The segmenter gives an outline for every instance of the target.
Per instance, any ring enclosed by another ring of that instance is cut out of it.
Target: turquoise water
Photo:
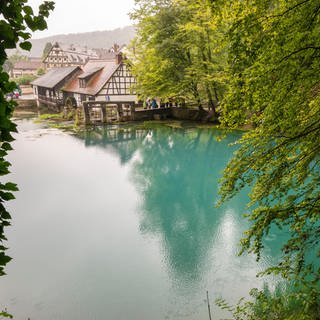
[[[9,253],[14,259],[6,268],[8,275],[0,279],[0,307],[5,307],[18,319],[126,319],[134,320],[149,319],[208,319],[206,295],[208,289],[214,320],[224,315],[214,304],[214,298],[223,297],[232,303],[248,293],[251,287],[262,287],[262,280],[256,277],[256,273],[264,269],[276,258],[278,247],[275,237],[269,236],[261,261],[256,262],[254,256],[237,256],[239,238],[248,225],[242,217],[248,199],[245,192],[217,209],[214,205],[217,199],[218,180],[224,167],[236,147],[229,145],[239,137],[239,133],[230,133],[219,143],[221,132],[207,129],[183,129],[157,128],[149,130],[111,127],[92,129],[79,137],[54,129],[48,129],[29,120],[19,121],[19,132],[9,159],[13,164],[10,180],[18,183],[20,190],[8,207],[13,216],[12,227],[7,229]],[[269,283],[273,284],[276,279],[268,278]]]

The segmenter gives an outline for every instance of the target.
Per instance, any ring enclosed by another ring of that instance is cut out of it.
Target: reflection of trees
[[[214,135],[207,130],[152,130],[152,135],[145,139],[144,144],[140,149],[142,161],[136,162],[134,170],[134,181],[139,187],[144,197],[143,208],[143,216],[141,224],[141,231],[161,234],[164,242],[166,258],[172,270],[176,275],[189,280],[194,279],[201,274],[198,269],[205,262],[217,222],[220,211],[214,208],[214,201],[217,195],[219,173],[223,170],[231,151],[227,146],[232,136],[218,144]]]
[[[214,209],[214,202],[217,196],[218,182],[219,176],[231,154],[231,149],[227,145],[237,137],[230,135],[219,143],[215,140],[215,134],[208,130],[158,128],[150,130],[123,128],[102,127],[86,132],[84,137],[86,146],[100,146],[111,150],[120,157],[122,164],[130,160],[135,152],[139,152],[138,160],[134,164],[132,175],[134,183],[139,190],[143,198],[140,227],[142,232],[160,235],[163,242],[165,258],[175,277],[190,281],[195,280],[202,274],[199,269],[205,263],[217,226],[222,214],[222,209]]]

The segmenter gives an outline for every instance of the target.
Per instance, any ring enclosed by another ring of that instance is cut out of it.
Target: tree
[[[43,68],[39,68],[37,71],[37,76],[41,76],[45,74],[45,70]]]
[[[9,74],[10,76],[15,64],[20,61],[24,61],[28,60],[28,57],[24,55],[22,55],[18,50],[17,52],[9,57],[8,58],[3,65],[3,70]]]
[[[143,98],[150,96],[157,96],[162,98],[173,97],[181,97],[185,94],[189,94],[190,90],[184,91],[181,86],[181,82],[185,73],[186,66],[188,63],[188,55],[181,46],[182,42],[175,36],[178,30],[180,16],[177,8],[172,5],[172,1],[164,1],[160,0],[153,2],[142,0],[136,1],[136,3],[140,7],[130,16],[138,22],[137,35],[134,41],[134,63],[132,71],[137,77],[137,90]]]
[[[249,205],[251,209],[247,215],[252,224],[242,241],[242,250],[256,253],[259,258],[265,236],[272,230],[279,229],[288,233],[288,240],[284,241],[282,249],[283,256],[277,265],[267,270],[266,273],[275,272],[288,279],[294,279],[301,283],[302,279],[312,286],[318,286],[320,277],[319,261],[320,249],[319,245],[320,235],[319,211],[320,207],[320,149],[319,145],[320,125],[320,84],[319,80],[320,58],[320,40],[318,36],[320,29],[320,8],[318,0],[268,1],[258,0],[254,1],[233,1],[231,6],[234,16],[228,35],[230,43],[229,58],[230,82],[229,89],[224,101],[222,122],[226,125],[233,127],[249,124],[254,127],[245,134],[239,142],[240,147],[226,168],[221,184],[221,201],[229,199],[247,185],[252,187],[250,195],[251,201]]]
[[[42,57],[43,58],[45,58],[51,50],[53,46],[51,42],[47,42],[43,50]]]
[[[137,78],[137,91],[146,96],[158,96],[162,98],[172,97],[195,104],[201,108],[203,104],[207,104],[216,114],[216,108],[222,95],[224,85],[220,76],[226,58],[222,41],[222,29],[217,19],[216,10],[212,9],[207,0],[192,1],[188,0],[160,0],[152,2],[143,0],[136,0],[138,8],[131,16],[138,22],[137,33],[134,43],[135,58],[133,72]]]
[[[7,58],[6,49],[11,49],[16,47],[18,43],[21,49],[27,50],[31,50],[31,43],[27,40],[31,38],[30,31],[43,30],[47,28],[47,24],[45,20],[49,15],[49,12],[54,9],[54,3],[50,1],[46,1],[39,6],[39,13],[36,15],[31,7],[27,5],[27,1],[23,0],[3,0],[0,4],[0,175],[3,176],[9,173],[9,168],[10,164],[5,158],[8,151],[12,149],[10,143],[13,141],[12,132],[16,132],[16,125],[10,120],[15,106],[15,101],[6,101],[5,95],[16,88],[16,84],[9,80],[9,74],[2,68]],[[0,183],[0,275],[4,275],[4,266],[12,259],[5,254],[6,247],[4,245],[5,238],[4,230],[10,223],[11,216],[5,207],[5,202],[14,198],[12,192],[18,190],[15,184],[8,182],[6,183]]]

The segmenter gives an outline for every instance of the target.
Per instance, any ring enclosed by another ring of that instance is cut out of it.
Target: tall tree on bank
[[[182,97],[190,92],[190,90],[184,91],[181,85],[181,82],[185,73],[185,69],[188,59],[187,53],[183,51],[182,43],[176,36],[178,29],[180,17],[177,8],[173,7],[172,1],[157,1],[153,2],[141,0],[137,0],[136,4],[139,8],[130,16],[138,22],[137,35],[133,42],[134,60],[133,72],[137,78],[137,90],[143,98],[150,96],[156,96],[161,98],[172,97]]]
[[[3,176],[9,173],[9,168],[10,164],[5,158],[8,151],[12,149],[10,144],[13,140],[11,133],[16,131],[16,125],[10,120],[15,106],[15,101],[6,101],[6,94],[16,88],[16,83],[9,81],[9,74],[2,68],[7,58],[6,49],[16,48],[18,42],[21,49],[27,50],[31,50],[31,43],[27,40],[31,38],[30,31],[43,30],[47,28],[47,24],[45,20],[49,15],[49,12],[54,9],[54,3],[51,1],[46,1],[40,5],[38,14],[34,13],[32,8],[28,6],[26,0],[2,0],[0,4],[0,175]],[[5,202],[14,198],[12,191],[17,191],[17,186],[9,182],[0,182],[0,275],[4,275],[4,268],[11,258],[6,255],[4,243],[7,240],[4,233],[5,227],[9,226],[11,217],[5,206]]]
[[[136,0],[137,8],[131,17],[138,22],[137,31],[137,36],[134,42],[135,60],[133,71],[137,77],[138,91],[147,96],[153,95],[165,98],[171,97],[199,105],[206,104],[215,111],[221,97],[223,88],[219,75],[225,60],[221,39],[221,29],[216,20],[212,10],[207,0],[198,0],[194,1],[186,0],[158,1],[153,2],[141,0]]]
[[[288,240],[283,242],[281,262],[266,271],[280,273],[284,278],[297,280],[318,288],[320,276],[319,262],[320,250],[320,188],[320,82],[319,78],[320,64],[320,5],[318,0],[267,1],[261,0],[249,1],[233,1],[234,19],[228,34],[230,45],[229,56],[230,82],[223,106],[223,121],[227,126],[236,127],[249,123],[255,127],[245,134],[239,142],[240,147],[225,169],[221,185],[222,202],[229,199],[247,185],[252,187],[250,195],[251,201],[248,216],[252,223],[242,242],[242,250],[256,253],[259,258],[265,236],[276,227],[288,233]],[[309,297],[311,306],[318,298],[316,289],[313,296]]]
[[[187,77],[194,80],[197,84],[198,97],[196,96],[198,105],[205,104],[216,114],[216,109],[223,95],[224,89],[224,81],[223,74],[226,64],[226,55],[225,44],[223,35],[225,27],[223,22],[218,18],[221,7],[221,3],[214,8],[210,7],[208,0],[197,0],[193,1],[187,0],[176,0],[175,3],[181,8],[183,20],[179,30],[184,44],[184,49],[190,53],[190,62],[188,69]]]

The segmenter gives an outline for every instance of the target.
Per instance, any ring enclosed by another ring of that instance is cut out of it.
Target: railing
[[[49,97],[42,95],[38,95],[38,99],[40,102],[52,104],[58,106],[62,106],[63,104],[63,99],[59,99],[55,97]]]

